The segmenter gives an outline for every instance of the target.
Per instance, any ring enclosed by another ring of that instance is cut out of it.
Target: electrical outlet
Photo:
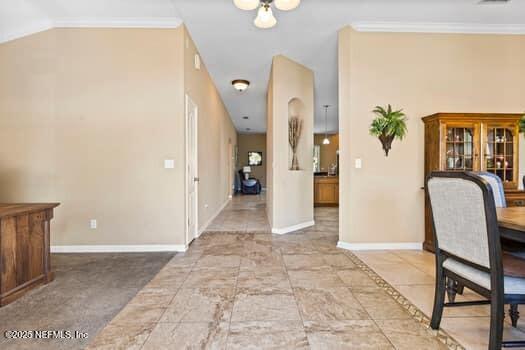
[[[95,219],[91,219],[90,222],[90,228],[92,229],[96,229],[97,227],[97,220]]]

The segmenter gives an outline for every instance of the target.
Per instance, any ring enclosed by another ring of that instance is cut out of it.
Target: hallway
[[[336,248],[338,237],[338,208],[315,208],[316,226],[284,235],[273,235],[267,232],[249,232],[250,222],[256,221],[255,229],[264,230],[264,197],[236,197],[212,225],[211,229],[194,241],[186,253],[175,256],[161,271],[120,313],[98,336],[89,349],[116,348],[165,349],[176,348],[238,349],[255,348],[306,349],[348,349],[363,348],[386,349],[447,349],[438,338],[415,319],[412,310],[391,296],[382,280],[350,252]],[[455,344],[451,339],[440,333],[440,337],[451,344]],[[225,228],[239,231],[226,233]]]
[[[266,204],[265,191],[259,195],[234,195],[230,202],[205,230],[205,232],[234,232],[238,233],[249,232],[253,233],[258,232],[269,232],[270,228],[267,217],[266,210]]]

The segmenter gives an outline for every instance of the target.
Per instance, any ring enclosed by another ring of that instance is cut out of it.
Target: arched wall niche
[[[311,160],[306,149],[307,147],[307,141],[304,130],[305,105],[300,98],[295,97],[290,99],[288,103],[288,148],[289,152],[288,163],[288,169],[293,170],[306,170],[311,168],[312,164]],[[297,164],[298,162],[299,169],[294,169],[293,164],[293,151],[289,141],[290,135],[290,122],[293,118],[298,118],[299,123],[302,124],[302,131],[301,131],[296,150]]]

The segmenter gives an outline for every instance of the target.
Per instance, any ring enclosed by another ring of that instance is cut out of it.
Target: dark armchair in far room
[[[239,174],[241,186],[241,192],[244,194],[260,194],[262,188],[261,184],[259,180],[254,178],[248,178],[247,180],[244,172],[242,168],[238,172]]]

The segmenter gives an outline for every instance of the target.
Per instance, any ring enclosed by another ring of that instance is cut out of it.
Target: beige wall
[[[322,144],[325,137],[325,134],[314,134],[314,145],[320,145],[320,172],[328,172],[330,166],[337,163],[337,152],[339,148],[339,138],[338,134],[328,135],[329,141],[330,139],[330,144],[326,145]]]
[[[198,105],[198,151],[199,159],[198,166],[199,184],[198,217],[199,229],[203,230],[210,222],[227,201],[233,190],[235,164],[233,152],[237,143],[237,133],[228,113],[202,59],[200,69],[196,69],[194,65],[194,58],[198,51],[187,30],[185,28],[185,55],[184,60],[185,73],[184,77],[185,93]]]
[[[259,151],[263,153],[263,158],[261,166],[251,166],[252,176],[260,180],[262,186],[266,188],[266,171],[268,162],[266,148],[266,134],[238,134],[238,164],[237,169],[240,169],[244,166],[248,166],[248,152],[253,151]]]
[[[185,32],[182,26],[175,29],[55,29],[0,45],[0,156],[2,164],[0,172],[0,202],[58,201],[63,204],[57,209],[53,225],[52,245],[143,245],[152,244],[185,245],[185,196],[184,101],[185,83],[189,90],[202,88],[203,94],[209,94],[210,103],[220,104],[207,77],[199,81],[185,69]],[[204,191],[203,198],[212,210],[220,205],[228,191],[223,174],[215,171],[217,187],[225,193],[218,195],[211,191]],[[227,157],[218,153],[225,148],[218,142],[207,148],[204,144],[203,150],[214,148],[209,157]],[[205,116],[224,117],[213,108],[201,103]],[[164,169],[164,159],[175,159],[175,169]],[[89,229],[89,219],[98,219],[98,229]],[[210,122],[219,127],[219,121]],[[199,122],[207,121],[204,116]],[[230,132],[228,124],[224,129]],[[205,186],[211,187],[204,179]]]
[[[423,187],[424,132],[421,117],[437,112],[522,112],[525,108],[525,66],[522,59],[525,54],[525,36],[437,34],[380,33],[356,32],[347,26],[339,34],[340,165],[340,176],[340,240],[349,243],[398,242],[422,242],[424,234],[423,202],[424,198]],[[368,134],[368,129],[373,116],[370,112],[374,106],[389,104],[396,108],[403,108],[408,116],[408,136],[402,141],[395,140],[389,156],[385,157],[378,140]],[[354,162],[357,157],[362,159],[362,169],[355,169]]]
[[[283,56],[279,55],[273,58],[272,70],[268,92],[268,110],[267,151],[272,154],[267,158],[269,162],[267,184],[269,194],[268,198],[271,203],[268,210],[272,210],[269,216],[272,229],[277,230],[313,221],[313,173],[312,169],[313,135],[313,88],[314,80],[313,71]],[[301,171],[289,171],[289,151],[288,137],[289,102],[295,98],[299,98],[303,105],[300,115],[304,121],[299,152],[299,163]]]

